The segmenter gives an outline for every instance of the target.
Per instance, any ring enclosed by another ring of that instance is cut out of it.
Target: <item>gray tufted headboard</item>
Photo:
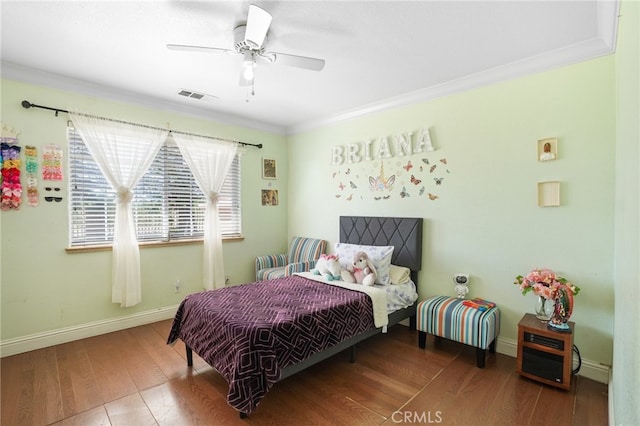
[[[392,264],[406,267],[412,270],[415,280],[415,274],[421,269],[422,261],[422,218],[374,217],[352,216],[340,216],[340,242],[345,243],[367,245],[394,245]]]

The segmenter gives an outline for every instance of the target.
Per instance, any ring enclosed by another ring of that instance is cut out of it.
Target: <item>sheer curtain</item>
[[[112,303],[120,303],[121,307],[131,307],[141,302],[141,281],[139,249],[131,203],[133,196],[132,190],[148,169],[168,135],[168,130],[139,126],[70,112],[71,120],[106,179],[117,193],[113,244],[112,289]]]
[[[227,174],[237,153],[237,143],[233,143],[190,135],[172,133],[172,137],[178,146],[198,185],[208,199],[205,213],[203,263],[203,287],[208,290],[224,287],[225,281],[223,258],[222,237],[219,224],[218,203],[219,193],[223,186]]]

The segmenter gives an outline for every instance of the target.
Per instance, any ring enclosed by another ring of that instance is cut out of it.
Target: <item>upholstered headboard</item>
[[[344,243],[368,245],[378,245],[382,246],[393,245],[394,249],[392,260],[392,264],[409,268],[415,273],[421,269],[422,259],[422,218],[374,217],[350,216],[340,216],[340,242]]]

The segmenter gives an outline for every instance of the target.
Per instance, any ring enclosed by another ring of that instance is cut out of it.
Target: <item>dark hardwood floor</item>
[[[387,335],[376,336],[358,346],[356,363],[349,363],[347,353],[341,353],[309,369],[276,384],[249,418],[243,420],[226,402],[227,385],[224,379],[198,357],[194,357],[194,368],[187,367],[184,346],[180,341],[173,348],[164,344],[172,321],[169,320],[8,357],[1,359],[1,422],[2,426],[23,425],[245,425],[386,425],[409,424],[476,425],[608,425],[607,386],[575,375],[570,392],[559,390],[521,377],[515,373],[515,359],[501,354],[490,354],[483,370],[475,367],[475,349],[453,342],[429,338],[426,351],[417,347],[417,333],[403,326],[391,327]]]

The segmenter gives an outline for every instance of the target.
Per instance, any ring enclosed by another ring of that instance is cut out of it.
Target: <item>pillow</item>
[[[411,272],[409,268],[399,266],[391,264],[390,267],[390,284],[395,285],[402,285],[411,280],[410,274]]]
[[[355,254],[361,251],[366,253],[376,269],[377,275],[375,283],[386,285],[390,284],[390,277],[389,273],[394,246],[371,246],[342,243],[336,243],[335,248],[336,254],[339,256],[342,267],[346,269],[353,259]]]

